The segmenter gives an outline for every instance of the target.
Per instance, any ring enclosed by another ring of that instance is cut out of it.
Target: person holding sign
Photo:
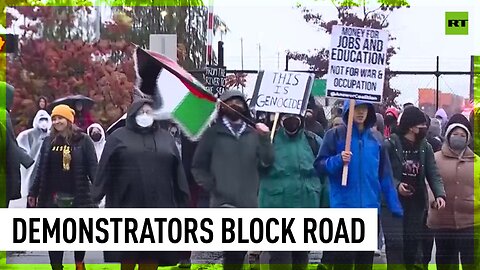
[[[197,183],[206,191],[210,193],[210,207],[225,207],[258,208],[259,167],[270,167],[275,159],[270,139],[270,132],[267,126],[261,123],[256,124],[255,129],[248,125],[243,119],[249,118],[249,110],[243,94],[235,89],[226,92],[220,97],[221,103],[219,111],[219,116],[215,124],[206,130],[198,144],[192,161],[192,173]],[[224,269],[242,269],[246,251],[230,251],[223,254]]]
[[[330,208],[376,208],[380,210],[380,198],[383,194],[390,210],[395,216],[402,216],[403,212],[397,194],[393,185],[392,174],[389,158],[386,150],[383,146],[382,134],[371,129],[377,120],[373,104],[356,100],[354,108],[350,108],[349,101],[344,102],[343,119],[346,124],[350,109],[354,110],[351,144],[351,152],[345,152],[347,127],[343,125],[330,129],[325,135],[321,149],[314,165],[319,174],[328,174],[330,189]],[[341,269],[373,269],[374,251],[369,252],[328,252],[334,270]],[[349,164],[348,182],[347,186],[342,186],[342,175],[344,164]]]
[[[322,206],[320,201],[326,201],[321,197],[324,184],[316,174],[313,163],[320,147],[315,134],[304,129],[305,123],[304,119],[301,115],[285,114],[281,118],[281,126],[275,135],[273,145],[276,158],[274,163],[266,170],[261,175],[259,194],[259,207],[266,208],[317,208]],[[300,270],[307,269],[307,265],[309,260],[308,251],[276,251],[270,252],[270,259],[269,261],[270,269],[293,269]]]

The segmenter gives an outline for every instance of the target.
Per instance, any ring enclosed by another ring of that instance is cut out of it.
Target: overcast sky
[[[439,0],[410,0],[411,8],[403,8],[392,13],[389,18],[390,26],[388,30],[398,39],[391,44],[400,47],[398,54],[393,57],[391,63],[392,70],[435,70],[436,56],[440,56],[440,70],[469,71],[471,54],[480,54],[480,1],[464,0],[459,1]],[[244,69],[260,69],[272,70],[285,68],[285,50],[304,52],[318,48],[328,47],[330,40],[329,35],[317,30],[314,26],[305,22],[299,9],[295,8],[296,0],[263,0],[259,1],[249,0],[240,1],[222,0],[215,0],[215,13],[225,21],[231,32],[223,36],[225,44],[225,64],[228,69],[241,69],[241,38],[243,38]],[[418,101],[417,88],[422,87],[435,87],[435,77],[431,75],[414,76],[401,76],[392,82],[394,86],[402,91],[402,95],[398,98],[399,103]],[[469,36],[445,36],[445,11],[469,11]],[[441,76],[440,83],[440,90],[454,93],[468,97],[470,80],[469,76],[450,76]],[[320,13],[327,19],[334,19],[336,15],[335,9],[330,1],[300,1],[303,5]],[[306,69],[305,65],[291,61],[289,69]],[[251,91],[255,78],[251,78],[247,90]],[[261,44],[261,57],[259,57],[259,44]],[[217,34],[216,42],[222,37]],[[373,9],[378,5],[372,5]]]

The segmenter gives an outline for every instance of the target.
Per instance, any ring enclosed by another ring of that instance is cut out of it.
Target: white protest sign
[[[254,107],[256,111],[260,111],[276,113],[287,113],[304,115],[310,94],[314,79],[314,75],[309,73],[278,71],[261,71],[258,76],[250,107]]]
[[[382,98],[387,57],[388,40],[389,36],[387,31],[374,29],[335,25],[332,30],[330,53],[327,82],[327,91],[326,96],[336,98],[362,100],[370,102],[381,102]]]

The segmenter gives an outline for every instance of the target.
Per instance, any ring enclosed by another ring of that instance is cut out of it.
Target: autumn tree
[[[17,121],[17,131],[27,128],[29,120],[36,112],[36,101],[39,96],[45,96],[51,101],[58,98],[73,94],[81,94],[91,97],[95,102],[93,113],[96,119],[105,126],[109,124],[122,115],[131,101],[134,77],[133,64],[130,57],[119,63],[113,63],[107,60],[111,53],[121,51],[130,55],[133,47],[125,42],[113,42],[109,40],[100,40],[96,42],[89,42],[92,38],[92,25],[81,24],[86,14],[92,12],[92,7],[43,7],[24,6],[14,8],[21,15],[12,18],[12,22],[18,21],[18,17],[22,17],[20,28],[24,31],[19,40],[20,45],[19,53],[9,58],[7,64],[7,81],[16,87],[13,111],[13,115]]]
[[[337,18],[332,20],[326,20],[323,15],[300,5],[296,6],[300,9],[306,22],[311,24],[319,30],[328,34],[332,34],[332,27],[335,25],[340,25],[371,28],[384,30],[389,27],[388,18],[395,10],[408,5],[407,1],[397,0],[384,0],[377,1],[377,8],[370,8],[372,5],[364,1],[354,1],[350,0],[344,1],[332,1],[332,4],[337,8]],[[288,52],[289,58],[292,59],[302,61],[310,66],[310,70],[313,71],[320,77],[324,76],[328,71],[329,50],[326,48],[315,49],[313,53],[295,52]],[[395,98],[399,96],[400,91],[390,86],[390,80],[395,76],[389,73],[390,70],[388,66],[392,57],[397,53],[398,47],[390,46],[387,50],[387,62],[386,74],[384,84],[383,103],[387,106],[396,106]],[[390,42],[396,39],[391,33],[389,37]]]
[[[27,128],[27,124],[36,111],[36,100],[41,96],[46,96],[50,101],[72,94],[82,94],[93,98],[95,102],[93,110],[94,118],[106,127],[112,123],[125,113],[132,99],[135,77],[132,54],[134,48],[132,42],[141,46],[147,45],[149,33],[177,33],[179,37],[178,57],[180,64],[187,68],[199,67],[205,63],[206,27],[195,29],[194,25],[206,25],[206,16],[201,17],[201,7],[170,7],[173,20],[167,19],[160,21],[139,22],[148,16],[146,12],[158,11],[159,9],[148,7],[141,7],[114,9],[112,19],[104,23],[87,19],[95,10],[91,7],[84,6],[76,7],[41,7],[25,6],[14,8],[20,16],[10,12],[10,22],[7,27],[16,21],[24,31],[19,40],[20,46],[19,53],[8,58],[7,81],[16,87],[13,115],[17,121],[17,131]],[[197,20],[192,25],[189,20]]]

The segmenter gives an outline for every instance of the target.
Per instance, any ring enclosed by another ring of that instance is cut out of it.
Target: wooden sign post
[[[382,103],[382,99],[385,74],[385,70],[387,63],[387,53],[389,34],[386,30],[382,30],[359,27],[339,25],[332,26],[330,53],[326,85],[326,97],[349,100],[349,110],[347,128],[347,132],[345,140],[345,152],[351,152],[352,132],[355,104],[357,99],[369,103]],[[347,185],[349,163],[344,163],[342,177],[342,187]],[[361,153],[357,153],[356,159],[364,158]]]
[[[346,152],[350,152],[351,148],[352,131],[353,125],[353,121],[355,105],[355,100],[350,98],[349,103],[349,110],[347,128],[345,151]],[[343,167],[342,180],[342,186],[346,186],[347,184],[349,163],[344,163]]]
[[[276,132],[278,122],[280,113],[276,111],[274,121],[272,128],[271,134],[270,136],[271,142],[273,142],[274,136]]]

